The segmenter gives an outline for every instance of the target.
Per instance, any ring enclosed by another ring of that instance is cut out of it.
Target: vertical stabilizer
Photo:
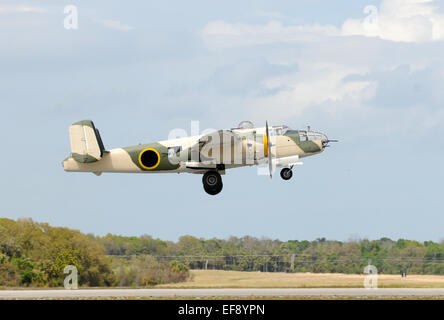
[[[71,125],[69,129],[71,149],[71,155],[74,160],[81,163],[90,163],[98,161],[103,157],[104,148],[99,132],[95,127],[91,120],[84,120],[75,123]]]

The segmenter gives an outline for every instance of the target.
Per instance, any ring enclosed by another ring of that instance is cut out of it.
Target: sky
[[[182,235],[210,238],[249,235],[283,240],[327,238],[337,240],[389,237],[439,241],[444,238],[443,170],[444,144],[444,1],[423,0],[251,1],[122,1],[0,0],[0,129],[1,143],[0,216],[13,219],[26,218],[96,234],[149,235],[166,240],[176,240]],[[260,126],[285,124],[295,129],[312,128],[340,141],[320,155],[303,159],[304,165],[296,167],[290,181],[258,175],[256,167],[233,169],[223,176],[224,190],[217,196],[209,196],[203,191],[200,174],[104,174],[98,177],[90,173],[66,173],[60,164],[70,153],[68,129],[71,123],[91,118],[98,128],[107,149],[167,139],[171,129],[181,128],[190,133],[192,121],[199,121],[201,131],[208,128],[231,128],[246,119]],[[74,5],[78,15],[78,28],[68,28],[72,11],[64,13],[65,6]]]

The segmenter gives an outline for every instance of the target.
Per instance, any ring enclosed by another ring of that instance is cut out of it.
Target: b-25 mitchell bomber
[[[246,166],[268,164],[268,173],[271,178],[275,168],[281,168],[280,177],[285,180],[291,179],[293,166],[301,164],[301,158],[321,153],[330,143],[337,140],[329,140],[325,134],[318,132],[311,131],[309,126],[306,130],[292,130],[286,126],[274,126],[256,127],[249,121],[243,121],[235,128],[228,130],[220,130],[204,134],[108,150],[104,146],[99,132],[91,120],[84,120],[72,124],[69,129],[71,150],[71,155],[62,162],[65,171],[78,172],[91,172],[99,176],[104,172],[131,173],[186,173],[203,174],[202,180],[204,189],[209,195],[215,195],[222,191],[223,185],[221,176],[229,169]]]

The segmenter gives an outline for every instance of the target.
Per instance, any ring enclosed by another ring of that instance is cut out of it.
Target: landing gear
[[[204,189],[207,193],[211,195],[215,195],[221,192],[223,187],[222,179],[220,174],[216,171],[207,171],[203,176],[202,180]]]
[[[288,180],[292,178],[293,173],[291,169],[289,168],[283,168],[280,173],[281,178],[284,180]]]

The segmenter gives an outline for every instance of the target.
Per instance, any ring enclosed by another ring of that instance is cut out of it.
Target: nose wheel
[[[284,180],[290,180],[292,178],[293,174],[292,170],[289,168],[283,168],[280,173],[281,178]]]
[[[207,193],[211,195],[215,195],[221,192],[223,187],[222,179],[220,174],[216,171],[207,171],[203,176],[202,180],[204,189]]]

